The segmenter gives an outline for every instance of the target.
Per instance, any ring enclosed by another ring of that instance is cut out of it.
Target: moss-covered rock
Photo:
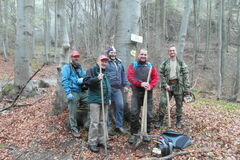
[[[9,95],[10,92],[14,89],[14,85],[12,84],[5,84],[7,85],[3,86],[2,91],[2,95],[6,96]]]

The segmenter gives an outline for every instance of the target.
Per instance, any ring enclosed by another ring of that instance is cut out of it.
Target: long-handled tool
[[[147,133],[147,103],[148,91],[149,90],[145,89],[144,98],[142,111],[142,115],[141,128],[141,133],[146,135]],[[149,83],[151,73],[152,67],[149,69],[149,71],[147,79],[147,83]]]
[[[139,146],[142,141],[144,136],[147,136],[147,103],[148,91],[149,90],[145,89],[144,98],[142,110],[141,128],[141,130],[140,134],[136,135],[141,138],[139,139],[138,140],[135,145],[135,149]],[[149,83],[150,79],[151,72],[152,70],[152,66],[149,70],[147,79],[147,83]]]
[[[108,154],[107,149],[107,130],[105,113],[104,102],[103,86],[103,80],[100,81],[101,93],[102,108],[102,116],[103,120],[104,130],[103,129],[104,133],[103,133],[104,135],[104,144],[105,154]],[[100,62],[100,67],[99,65],[100,69],[100,74],[102,74],[101,59]]]
[[[167,106],[168,120],[168,127],[171,127],[171,122],[170,111],[171,109],[169,97],[169,92],[166,90]]]

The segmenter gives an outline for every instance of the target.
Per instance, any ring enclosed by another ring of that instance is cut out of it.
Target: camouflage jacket
[[[178,91],[182,92],[185,91],[189,91],[190,87],[189,76],[189,71],[187,66],[184,62],[177,59],[176,74],[177,74],[178,84],[180,90]],[[170,61],[169,59],[165,61],[161,64],[159,71],[161,80],[161,87],[164,88],[169,84],[170,68]]]

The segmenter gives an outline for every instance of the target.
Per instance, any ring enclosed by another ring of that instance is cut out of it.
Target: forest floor
[[[45,97],[32,106],[15,107],[0,115],[0,159],[16,159],[20,160],[33,159],[77,159],[134,159],[152,157],[151,152],[155,142],[146,143],[136,150],[127,142],[129,135],[115,135],[108,142],[112,147],[107,156],[102,149],[100,153],[93,153],[88,150],[87,145],[87,131],[81,130],[82,137],[79,139],[73,138],[66,126],[66,121],[68,117],[67,109],[64,113],[57,116],[48,116],[52,109],[52,102],[54,99],[56,86],[52,86],[43,90],[42,94],[34,97],[20,100],[16,104],[32,103],[43,96]],[[184,104],[184,112],[183,125],[182,129],[171,128],[153,129],[152,135],[157,135],[161,134],[167,129],[173,129],[190,136],[193,144],[184,150],[190,151],[205,147],[213,148],[213,151],[204,153],[193,153],[175,157],[174,160],[187,159],[205,159],[234,160],[240,159],[240,105],[218,101],[208,98],[202,98],[199,94],[197,99],[194,103]],[[0,81],[13,78],[13,62],[6,62],[0,61]],[[47,79],[51,76],[57,76],[56,65],[48,65],[41,71],[38,74],[34,79]],[[159,91],[155,89],[154,100],[155,111],[159,100]],[[11,104],[3,101],[0,104],[0,109]],[[172,127],[175,121],[172,115]],[[171,113],[174,115],[175,109]]]

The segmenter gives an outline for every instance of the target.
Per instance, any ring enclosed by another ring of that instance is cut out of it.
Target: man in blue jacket
[[[84,104],[87,109],[87,97],[86,93],[82,90],[81,84],[83,83],[83,79],[86,75],[85,71],[83,69],[80,64],[80,55],[78,51],[74,51],[72,52],[71,53],[71,63],[69,64],[64,65],[61,70],[61,80],[62,86],[66,94],[68,101],[69,117],[69,121],[72,134],[74,137],[79,138],[80,134],[77,123],[77,106],[79,103]]]
[[[107,67],[106,66],[107,78],[109,79],[111,86],[111,99],[114,104],[115,108],[115,132],[116,132],[124,134],[128,133],[123,129],[123,121],[124,109],[124,105],[122,91],[121,89],[123,88],[124,92],[128,92],[129,84],[128,79],[127,81],[126,73],[122,64],[121,60],[116,57],[117,54],[115,48],[108,48],[107,50],[107,54],[109,58],[109,61]]]

